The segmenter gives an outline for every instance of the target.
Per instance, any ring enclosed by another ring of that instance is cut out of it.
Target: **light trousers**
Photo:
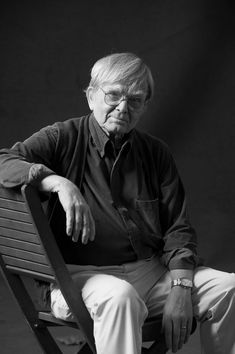
[[[171,280],[169,272],[161,265],[157,257],[117,266],[104,267],[86,266],[68,266],[74,281],[82,284],[82,295],[86,306],[94,322],[94,332],[97,354],[140,354],[142,341],[142,326],[146,318],[162,314],[165,302],[171,287]],[[235,275],[205,267],[199,267],[195,270],[194,279],[194,287],[192,293],[192,299],[194,315],[201,324],[200,328],[202,353],[207,354],[235,354]],[[73,316],[57,286],[53,286],[51,292],[51,309],[55,317],[67,320],[73,320]]]

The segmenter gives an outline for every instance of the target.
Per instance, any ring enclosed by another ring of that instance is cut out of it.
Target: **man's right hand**
[[[46,192],[54,192],[58,193],[59,200],[66,214],[66,231],[67,235],[71,237],[74,242],[78,241],[80,236],[82,244],[86,244],[88,240],[93,241],[95,237],[95,223],[92,216],[90,209],[77,186],[66,178],[56,175],[50,175],[41,180],[39,186],[39,190]]]

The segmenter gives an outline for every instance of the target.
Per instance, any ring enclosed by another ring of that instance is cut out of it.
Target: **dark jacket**
[[[162,256],[162,260],[169,269],[181,268],[192,269],[197,265],[198,261],[196,250],[196,235],[188,220],[184,190],[172,157],[166,144],[151,135],[133,130],[133,150],[140,161],[151,189],[151,200],[141,208],[133,211],[133,218],[142,231],[142,235]],[[58,122],[39,131],[22,143],[17,143],[10,149],[1,149],[0,154],[0,183],[7,187],[15,187],[27,183],[37,184],[44,176],[54,173],[65,177],[74,182],[80,189],[82,182],[86,159],[86,154],[89,135],[89,115],[84,117],[71,119],[64,122]],[[58,240],[65,239],[65,220],[64,213],[56,195],[52,194],[49,200],[48,213],[52,229]],[[73,243],[64,245],[62,240],[58,242],[67,263],[74,263],[69,259],[73,251]],[[137,241],[135,246],[140,248]],[[140,255],[143,250],[139,249]]]

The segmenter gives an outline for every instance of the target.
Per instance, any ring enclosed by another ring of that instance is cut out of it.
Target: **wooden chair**
[[[20,189],[7,189],[0,186],[0,264],[2,272],[7,283],[23,313],[30,327],[37,339],[44,353],[49,354],[57,354],[62,353],[56,341],[50,333],[48,329],[49,326],[70,326],[75,328],[79,328],[85,337],[86,343],[79,352],[79,354],[87,354],[96,353],[93,332],[93,324],[90,316],[85,306],[81,295],[70,276],[51,230],[46,216],[43,210],[38,192],[30,185],[25,185]],[[75,318],[75,322],[67,322],[56,319],[49,311],[39,311],[35,305],[21,277],[28,277],[50,283],[56,282],[59,286]],[[155,341],[149,349],[143,349],[143,353],[147,353],[151,354],[156,353],[162,354],[167,352],[163,334],[161,332],[161,316],[147,321],[143,327],[143,341]]]

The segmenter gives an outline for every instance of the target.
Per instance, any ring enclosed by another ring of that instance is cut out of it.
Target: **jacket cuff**
[[[40,164],[33,164],[30,168],[28,176],[28,184],[30,184],[36,186],[41,182],[41,180],[50,175],[55,174],[55,172],[45,166],[46,165]]]
[[[198,257],[195,255],[187,258],[177,258],[177,257],[170,260],[168,264],[168,269],[170,270],[179,269],[183,269],[194,270],[198,265]]]

